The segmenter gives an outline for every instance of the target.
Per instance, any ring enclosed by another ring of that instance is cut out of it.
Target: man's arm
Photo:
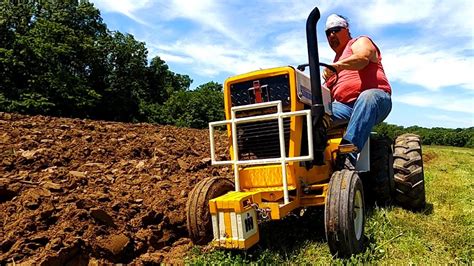
[[[332,65],[339,71],[344,70],[360,70],[367,66],[371,62],[377,62],[378,60],[377,55],[377,51],[375,47],[371,41],[366,37],[361,37],[356,41],[352,44],[351,49],[353,53],[352,55],[342,60],[336,62]]]
[[[353,53],[352,55],[346,58],[336,62],[331,65],[336,68],[337,72],[339,72],[342,70],[360,70],[367,66],[371,62],[378,62],[377,50],[371,41],[366,37],[361,37],[356,41],[352,44],[351,49]],[[328,69],[325,69],[322,76],[326,79],[333,75],[334,73]]]

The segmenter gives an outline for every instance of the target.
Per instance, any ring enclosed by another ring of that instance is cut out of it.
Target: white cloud
[[[440,16],[436,9],[438,1],[432,0],[415,1],[409,0],[400,0],[396,1],[384,0],[379,0],[377,1],[364,1],[367,3],[356,5],[354,8],[356,12],[356,18],[357,24],[363,25],[367,27],[379,27],[393,24],[415,22],[434,16]],[[367,11],[370,6],[370,12]]]
[[[274,4],[275,1],[266,1],[266,5],[270,7],[267,15],[266,16],[269,21],[273,23],[277,22],[280,23],[285,22],[285,23],[289,22],[306,21],[307,17],[314,8],[314,1],[310,0],[288,1],[279,1],[277,5]],[[321,5],[317,7],[321,13],[324,9]]]
[[[272,56],[272,54],[264,51],[255,50],[235,49],[230,46],[208,43],[176,42],[175,44],[166,46],[159,46],[156,50],[156,54],[162,57],[180,58],[183,63],[187,63],[190,68],[201,76],[207,75],[213,77],[222,73],[228,73],[232,75],[248,72],[263,68],[268,68],[282,65],[282,62]]]
[[[262,51],[234,51],[234,53],[229,54],[225,49],[217,51],[217,53],[201,54],[201,58],[208,58],[206,64],[208,70],[212,71],[216,71],[216,75],[221,69],[228,73],[234,74],[245,73],[251,71],[273,67],[282,65],[282,62],[275,59],[270,55]],[[199,47],[195,47],[197,52],[199,51]]]
[[[335,53],[330,47],[327,41],[323,42],[318,43],[318,46],[320,61],[326,63],[332,63],[335,55]]]
[[[293,32],[285,33],[278,36],[276,39],[275,47],[272,50],[273,53],[279,57],[288,59],[287,64],[293,63],[294,64],[299,64],[306,63],[308,59],[307,51],[306,38],[301,31],[297,32],[295,31]]]
[[[430,0],[415,1],[409,0],[400,0],[396,1],[386,0],[373,0],[369,1],[359,1],[359,4],[352,7],[352,11],[355,11],[353,22],[360,26],[370,28],[377,28],[400,24],[410,24],[413,28],[430,29],[434,29],[440,32],[454,30],[448,33],[452,35],[468,36],[472,36],[474,24],[474,20],[470,18],[474,12],[474,2],[470,0],[444,1]],[[370,7],[370,12],[366,12],[368,7]]]
[[[400,95],[400,96],[393,95],[393,100],[407,104],[416,106],[421,107],[427,107],[434,106],[434,100],[435,99],[426,97],[426,95],[412,94],[408,94],[404,95]]]
[[[225,12],[225,8],[221,6],[221,4],[215,1],[211,0],[190,1],[186,0],[173,0],[171,7],[171,14],[174,14],[175,18],[183,18],[188,19],[194,21],[198,23],[206,28],[212,29],[222,34],[226,37],[235,41],[240,42],[244,42],[237,36],[239,35],[232,31],[230,27],[226,26],[226,18],[227,12]]]
[[[341,8],[347,6],[347,0],[329,0],[317,1],[317,3],[313,0],[306,0],[292,1],[282,0],[278,1],[272,0],[267,0],[265,3],[265,7],[269,10],[267,16],[266,14],[268,20],[273,23],[292,22],[306,22],[306,20],[311,11],[317,6],[320,12],[321,18],[320,23],[324,23],[327,16],[332,12],[337,12],[336,10]]]
[[[143,20],[134,13],[139,10],[149,7],[153,1],[151,0],[101,0],[99,1],[94,1],[95,5],[101,10],[109,12],[116,12],[121,13],[134,20],[141,24],[150,25]]]
[[[436,50],[433,46],[419,45],[415,46],[406,46],[382,50],[383,64],[389,80],[398,81],[421,86],[430,90],[438,90],[441,88],[451,86],[461,86],[470,90],[474,90],[474,78],[472,74],[473,64],[472,58],[453,51],[445,50]]]
[[[94,1],[97,6],[102,10],[108,11],[111,12],[118,12],[126,14],[128,13],[132,13],[137,10],[139,10],[146,7],[150,5],[152,1],[150,0],[102,0],[98,1]]]
[[[161,0],[157,1],[147,0],[121,0],[117,1],[111,0],[96,1],[99,8],[108,12],[117,12],[125,15],[141,24],[154,28],[153,22],[166,21],[170,21],[178,19],[183,19],[195,22],[201,26],[201,32],[197,34],[204,35],[205,31],[213,30],[221,34],[227,38],[239,42],[244,42],[238,37],[239,35],[233,32],[226,24],[226,14],[229,13],[224,10],[225,6],[218,2],[213,0],[201,0],[197,1],[177,0],[165,1]]]
[[[453,128],[473,127],[474,125],[474,116],[470,115],[472,116],[467,121],[465,117],[461,117],[444,115],[440,114],[441,115],[428,115],[427,117],[435,121],[436,121],[438,125],[440,122],[444,122],[448,124],[451,124]]]
[[[182,56],[170,54],[163,52],[159,52],[159,54],[160,58],[166,62],[178,63],[183,64],[191,64],[195,61],[193,59],[185,56]]]
[[[473,105],[474,101],[474,96],[471,92],[464,95],[456,95],[443,93],[429,92],[415,92],[401,95],[397,95],[395,90],[391,99],[395,102],[399,102],[415,106],[422,107],[426,107],[443,110],[450,111],[467,113],[473,115],[474,113]]]

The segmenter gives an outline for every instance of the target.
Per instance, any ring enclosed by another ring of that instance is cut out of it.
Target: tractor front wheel
[[[333,173],[329,185],[325,206],[325,226],[326,236],[331,253],[340,257],[349,257],[353,254],[359,253],[363,250],[364,244],[365,208],[363,186],[357,172],[348,170],[341,170]]]
[[[196,244],[206,244],[212,240],[212,226],[211,217],[209,209],[209,200],[220,196],[230,191],[234,190],[234,185],[232,181],[226,178],[220,177],[209,177],[199,182],[193,189],[189,195],[186,206],[187,229],[191,240]]]

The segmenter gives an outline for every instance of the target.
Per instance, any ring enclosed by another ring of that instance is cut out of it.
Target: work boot
[[[352,143],[346,139],[342,139],[340,144],[338,148],[338,154],[336,158],[336,170],[340,170],[345,169],[355,171],[356,167],[357,157],[358,148]]]

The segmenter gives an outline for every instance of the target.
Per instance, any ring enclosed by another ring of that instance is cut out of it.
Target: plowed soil
[[[79,265],[113,263],[149,264],[166,263],[182,263],[185,255],[192,245],[186,230],[185,207],[188,194],[196,183],[208,176],[232,176],[228,168],[212,167],[210,163],[208,131],[147,124],[133,124],[0,113],[0,265],[21,263],[47,265]],[[224,158],[228,152],[223,144],[217,147],[217,155]],[[218,143],[226,144],[224,135],[220,133]]]

